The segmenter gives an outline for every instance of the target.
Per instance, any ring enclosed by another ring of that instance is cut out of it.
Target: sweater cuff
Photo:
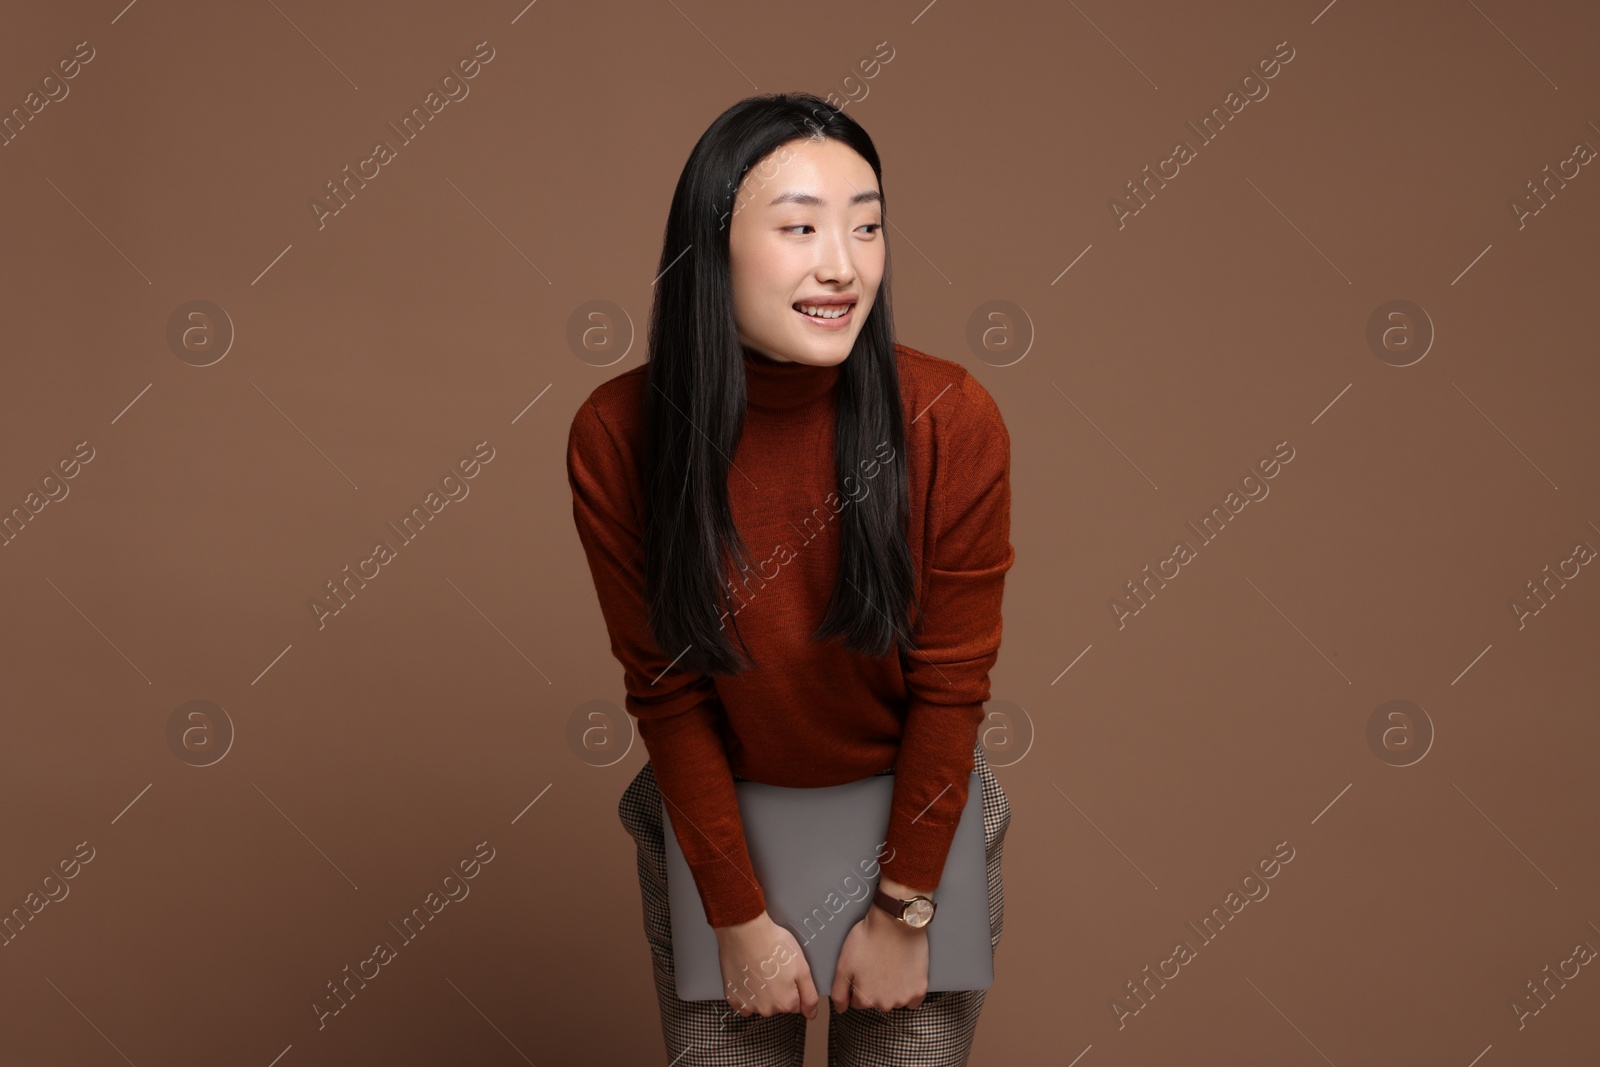
[[[662,719],[640,719],[639,731],[649,753],[665,813],[664,833],[674,833],[693,877],[708,924],[714,928],[738,924],[757,917],[766,909],[766,900],[751,863],[731,771],[710,710],[703,706],[685,714]]]
[[[978,733],[984,714],[984,704],[938,705],[912,698],[895,770],[895,780],[884,858],[878,863],[884,874],[908,886],[930,892],[939,886],[951,844],[968,801]]]

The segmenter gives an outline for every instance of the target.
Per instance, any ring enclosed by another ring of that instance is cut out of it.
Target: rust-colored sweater
[[[733,776],[788,787],[829,787],[895,768],[892,806],[881,867],[888,876],[921,891],[936,890],[968,791],[974,748],[1001,640],[1003,580],[1015,557],[1009,538],[1009,435],[994,399],[961,365],[897,345],[907,447],[841,494],[833,472],[835,386],[841,368],[777,362],[746,349],[749,409],[728,480],[733,518],[764,579],[735,585],[738,626],[760,668],[724,677],[680,670],[656,646],[643,593],[641,454],[646,366],[638,366],[599,385],[579,408],[569,431],[568,468],[576,524],[615,656],[622,663],[626,710],[635,717],[710,925],[720,928],[753,919],[767,906],[749,859]],[[880,658],[861,657],[834,638],[819,644],[809,640],[828,603],[839,559],[839,513],[851,495],[877,491],[899,461],[908,465],[911,550],[925,617],[903,671],[894,648]]]

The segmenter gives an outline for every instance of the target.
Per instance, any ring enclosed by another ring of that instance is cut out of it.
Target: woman
[[[645,919],[669,1060],[674,1064],[801,1064],[806,1020],[829,998],[829,1063],[965,1063],[985,991],[927,991],[928,930],[906,922],[933,899],[975,767],[981,773],[993,945],[1001,934],[1000,855],[1010,807],[976,741],[1000,640],[1003,579],[1015,556],[1009,541],[1009,436],[993,399],[961,366],[894,343],[881,167],[871,139],[855,121],[808,93],[755,96],[732,106],[704,132],[683,169],[670,208],[655,290],[648,362],[598,386],[574,416],[567,454],[575,517],[633,714],[650,758],[623,796],[618,813],[636,842]],[[771,920],[749,860],[733,782],[746,779],[795,788],[834,785],[894,772],[891,817],[879,862],[884,897],[847,934],[831,989],[817,989],[793,933]],[[676,998],[665,874],[663,800],[719,944],[726,1000],[685,1002]],[[755,989],[740,976],[773,973]]]

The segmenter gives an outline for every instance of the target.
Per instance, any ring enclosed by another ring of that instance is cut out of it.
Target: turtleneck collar
[[[789,411],[801,408],[829,393],[837,382],[842,364],[816,366],[794,362],[778,362],[743,345],[743,355],[746,371],[748,405],[753,409],[776,412]]]

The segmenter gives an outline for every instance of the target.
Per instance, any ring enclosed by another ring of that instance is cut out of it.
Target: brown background
[[[1588,965],[1520,1026],[1512,1002],[1583,943],[1599,947],[1595,667],[1600,577],[1590,564],[1521,624],[1512,606],[1549,567],[1600,544],[1593,321],[1600,172],[1590,163],[1520,226],[1511,202],[1582,143],[1600,145],[1594,5],[1282,3],[752,6],[730,3],[209,4],[11,5],[0,40],[0,105],[9,113],[84,39],[95,56],[1,153],[5,338],[0,507],[20,507],[82,440],[94,456],[0,553],[6,613],[1,909],[21,908],[81,841],[94,857],[0,954],[0,1064],[664,1063],[631,849],[614,807],[645,756],[620,708],[622,686],[573,526],[562,455],[572,412],[596,384],[638,363],[667,204],[692,143],[723,108],[756,91],[836,92],[883,153],[900,340],[969,367],[1001,405],[1014,442],[1013,568],[987,742],[1015,811],[1004,862],[1008,915],[973,1064],[1503,1064],[1589,1063],[1596,1055],[1600,976]],[[457,500],[320,629],[309,605],[482,440],[495,452]],[[483,40],[495,51],[469,87],[321,229],[309,204]],[[483,840],[495,851],[458,900],[319,1031],[312,1004]],[[1295,856],[1210,945],[1189,930],[1281,841]],[[1295,455],[1212,544],[1188,531],[1282,441]],[[1284,40],[1295,54],[1210,145],[1190,130]],[[1197,157],[1120,228],[1109,203],[1182,137]],[[1123,626],[1110,606],[1182,537],[1197,555]],[[1121,1026],[1111,1004],[1183,938],[1196,957]],[[1369,321],[1392,299],[1420,307],[1390,349],[1368,344]],[[616,307],[593,348],[571,343],[573,317],[594,300]],[[222,308],[183,342],[167,335],[196,299]],[[571,742],[593,700],[610,708],[612,734]],[[1370,724],[1395,699],[1414,708],[1375,743]],[[968,344],[978,321],[999,322],[989,346]],[[822,1022],[811,1026],[808,1063],[822,1064]],[[881,40],[894,58],[860,76]]]

